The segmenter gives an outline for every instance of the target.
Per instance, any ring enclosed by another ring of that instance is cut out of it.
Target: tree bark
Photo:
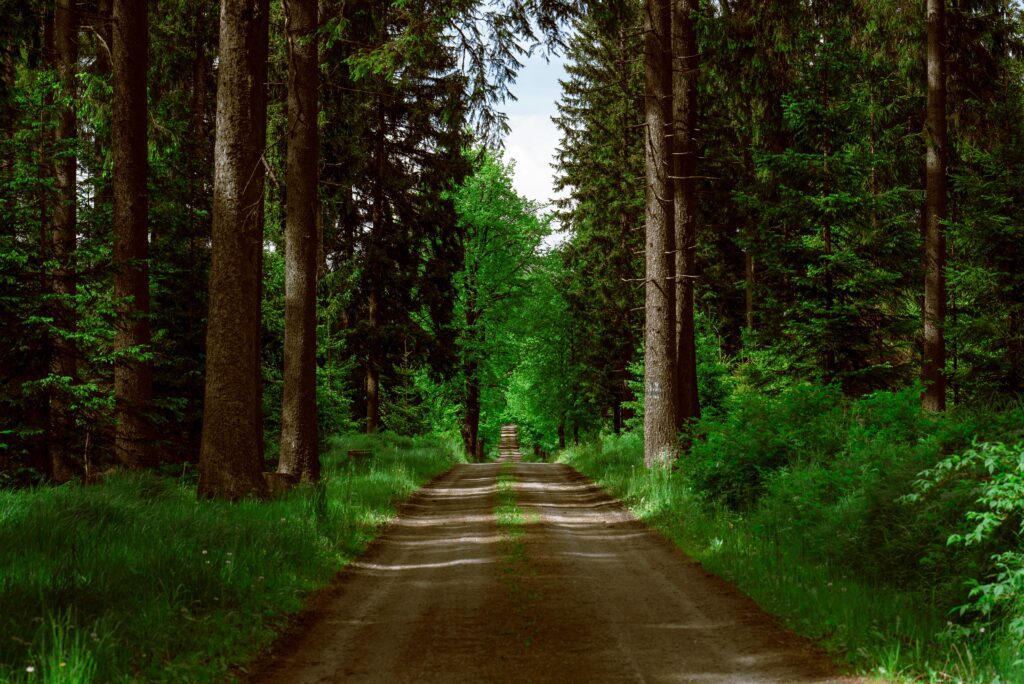
[[[475,264],[471,267],[467,285],[465,319],[467,337],[472,343],[463,353],[463,371],[465,386],[465,395],[463,417],[462,435],[467,456],[473,457],[476,452],[479,430],[481,389],[477,363],[474,356],[481,347],[477,329],[480,317],[476,304],[477,300],[477,276]]]
[[[371,333],[371,348],[368,355],[366,370],[367,415],[366,430],[367,434],[374,434],[380,427],[380,403],[379,370],[376,358],[376,353],[373,348],[377,330],[379,326],[378,298],[375,292],[371,290],[369,297],[368,312],[368,320]]]
[[[672,40],[673,164],[676,300],[677,351],[676,358],[676,383],[678,396],[677,429],[682,429],[687,422],[700,417],[696,362],[694,299],[697,216],[696,193],[696,179],[698,152],[696,139],[698,119],[697,85],[699,58],[692,14],[697,8],[697,0],[672,0]]]
[[[466,454],[470,456],[475,454],[479,431],[480,407],[480,384],[477,374],[477,363],[468,360],[465,364],[465,378],[466,392],[462,433]]]
[[[97,0],[97,15],[94,22],[94,27],[97,37],[95,50],[96,57],[93,67],[96,74],[102,78],[108,78],[112,75],[113,45],[113,0]],[[103,212],[112,202],[112,191],[110,180],[104,172],[93,180],[95,192],[93,205],[96,211]],[[106,152],[104,146],[107,141],[100,135],[94,135],[93,146],[96,160],[102,165]]]
[[[74,382],[77,376],[77,351],[73,336],[77,328],[77,320],[72,301],[77,293],[77,278],[75,262],[77,239],[77,162],[74,144],[77,137],[77,119],[74,104],[67,104],[60,109],[56,134],[57,153],[54,158],[54,173],[56,196],[52,211],[52,257],[56,265],[52,278],[54,327],[58,330],[52,341],[51,374]],[[55,7],[53,36],[57,70],[63,97],[73,103],[76,98],[76,78],[78,55],[78,18],[74,0],[58,0]],[[51,476],[59,482],[72,478],[71,442],[74,431],[74,422],[68,393],[58,389],[51,393],[50,405],[51,427]]]
[[[666,464],[675,458],[677,403],[675,369],[675,285],[673,280],[675,241],[671,219],[672,191],[668,176],[670,158],[666,147],[671,97],[671,56],[670,51],[671,19],[668,0],[646,0],[644,20],[645,40],[645,86],[646,230],[645,363],[645,415],[644,419],[645,465]]]
[[[212,241],[203,432],[201,443],[199,497],[236,499],[251,495],[265,496],[266,486],[262,475],[263,453],[260,365],[261,295],[263,232],[264,153],[267,117],[267,71],[269,0],[221,0],[220,19]]]
[[[371,248],[369,270],[370,274],[368,312],[369,336],[369,351],[367,359],[366,379],[367,401],[367,416],[366,433],[371,434],[376,432],[380,425],[379,366],[377,353],[379,321],[379,302],[378,290],[380,286],[382,265],[380,261],[384,227],[384,143],[386,120],[382,102],[377,101],[377,127],[375,147],[376,174],[374,179],[372,216],[371,221]]]
[[[289,68],[288,101],[287,186],[285,278],[284,377],[279,471],[306,482],[318,481],[320,474],[318,451],[316,389],[316,299],[318,240],[318,174],[319,148],[317,122],[318,110],[318,54],[316,34],[318,15],[318,0],[290,0],[285,3]]]
[[[946,381],[944,373],[946,356],[944,330],[946,303],[945,260],[945,236],[943,222],[947,215],[947,161],[948,157],[946,107],[946,55],[945,0],[927,0],[927,72],[928,84],[927,107],[927,158],[924,251],[925,270],[923,324],[924,350],[921,376],[925,386],[922,396],[922,408],[932,411],[944,411],[946,404]]]
[[[113,88],[114,94],[112,132],[113,176],[114,292],[118,315],[115,342],[116,357],[114,371],[115,422],[115,455],[122,465],[135,468],[151,463],[154,431],[148,415],[152,399],[152,363],[138,358],[140,352],[149,352],[151,347],[148,249],[147,134],[148,4],[132,0],[115,0],[113,10],[114,23],[113,56]]]

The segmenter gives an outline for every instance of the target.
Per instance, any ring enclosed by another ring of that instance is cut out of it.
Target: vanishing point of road
[[[504,430],[498,463],[458,465],[420,490],[370,549],[342,572],[329,589],[318,595],[296,625],[255,667],[248,681],[264,684],[300,684],[354,682],[774,682],[795,683],[845,681],[824,654],[774,621],[734,588],[710,574],[632,516],[621,504],[567,465],[520,462],[516,431],[511,425]],[[499,521],[500,482],[513,489],[518,522]]]

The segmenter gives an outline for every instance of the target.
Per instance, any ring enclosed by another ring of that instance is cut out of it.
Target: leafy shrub
[[[915,484],[917,492],[908,496],[907,500],[914,502],[942,488],[967,488],[974,496],[973,505],[962,516],[968,527],[964,532],[951,534],[946,542],[951,546],[988,546],[992,572],[984,579],[970,579],[969,600],[957,609],[960,615],[972,615],[980,622],[1004,621],[1010,637],[1019,643],[1024,641],[1024,509],[1024,442],[1008,445],[1001,442],[981,442],[961,454],[950,456],[922,473]]]
[[[843,436],[840,429],[843,410],[838,387],[801,384],[788,389],[776,398],[760,396],[748,391],[737,392],[726,400],[722,417],[711,416],[702,420],[697,429],[700,439],[695,442],[686,467],[699,494],[737,510],[752,507],[765,491],[765,484],[771,475],[800,460],[812,462],[826,460],[841,449]]]

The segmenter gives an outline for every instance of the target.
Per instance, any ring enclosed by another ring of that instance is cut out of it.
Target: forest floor
[[[518,450],[506,444],[498,463],[458,465],[416,493],[382,536],[329,587],[315,596],[289,632],[251,668],[247,681],[263,683],[484,681],[547,682],[587,681],[814,682],[848,681],[820,649],[785,629],[732,586],[710,574],[640,522],[617,501],[566,464],[521,463]]]

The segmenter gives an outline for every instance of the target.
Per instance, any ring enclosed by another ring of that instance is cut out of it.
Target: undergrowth
[[[1024,455],[1001,448],[972,450],[971,443],[1010,441],[1024,420],[1019,406],[999,412],[954,411],[942,416],[920,414],[916,392],[882,393],[851,402],[829,388],[803,386],[772,398],[735,396],[721,413],[698,424],[693,448],[671,469],[644,469],[642,436],[629,434],[569,449],[561,457],[627,502],[637,514],[714,572],[728,579],[795,630],[817,639],[860,671],[890,679],[995,682],[1024,681],[1022,621],[1024,614],[1021,525]],[[971,544],[962,543],[983,521],[987,525]],[[996,466],[978,453],[1005,455]]]
[[[165,477],[144,473],[116,473],[97,486],[70,485],[0,492],[0,681],[65,683],[123,681],[189,682],[222,680],[232,664],[245,662],[271,641],[312,590],[324,585],[346,562],[359,552],[394,514],[394,502],[408,496],[426,480],[452,466],[459,449],[428,439],[362,435],[332,438],[324,460],[324,480],[318,488],[299,488],[275,502],[196,502],[194,483],[189,477]],[[362,465],[347,464],[347,449],[373,449],[372,462]]]

